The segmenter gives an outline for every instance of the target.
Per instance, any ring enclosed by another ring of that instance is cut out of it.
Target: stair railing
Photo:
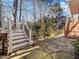
[[[24,23],[24,24],[28,30],[29,32],[29,40],[33,39],[31,38],[32,34],[32,32],[30,28],[28,27],[27,23]]]
[[[32,40],[32,31],[27,24],[27,22],[25,21],[20,22],[16,23],[16,27],[18,28],[15,29],[20,30],[22,29],[23,30],[28,34],[29,42],[33,41]],[[29,30],[26,32],[25,29]],[[29,33],[27,33],[27,32],[28,32]]]
[[[9,31],[13,30],[17,31],[15,30],[23,30],[27,33],[28,31],[28,34],[27,34],[30,41],[31,41],[32,37],[32,31],[27,24],[27,22],[25,21],[19,22],[12,24],[10,19],[9,22]],[[14,26],[14,24],[16,24],[16,28],[14,30],[12,26]],[[25,29],[29,30],[26,32]]]

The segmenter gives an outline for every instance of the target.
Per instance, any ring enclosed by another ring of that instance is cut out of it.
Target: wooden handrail
[[[18,27],[20,30],[20,26],[23,25],[23,29],[25,32],[24,25],[26,27],[29,32],[29,40],[31,40],[32,31],[31,30],[28,26],[26,21],[22,22],[16,23],[14,24],[19,25],[15,27]]]
[[[24,24],[29,31],[29,39],[31,40],[32,33],[31,29],[27,26],[27,23],[24,23]]]

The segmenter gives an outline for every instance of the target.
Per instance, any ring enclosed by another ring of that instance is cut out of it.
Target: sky
[[[67,16],[71,14],[69,13],[67,8],[68,8],[68,5],[65,2],[64,0],[47,0],[48,3],[50,4],[52,2],[52,5],[54,2],[58,1],[60,4],[64,11],[63,12],[61,15]],[[28,8],[27,8],[28,14],[29,14],[28,18],[31,19],[31,17],[32,16],[31,13],[33,13],[33,5],[32,2],[31,2],[32,0],[31,0],[27,3]],[[2,0],[3,2],[5,2],[4,4],[6,4],[6,6],[14,6],[12,5],[13,4],[13,0]],[[40,17],[37,15],[37,17]],[[6,3],[6,2],[8,2]],[[38,10],[38,8],[37,9]],[[36,12],[37,13],[37,11]],[[25,7],[26,8],[26,7]],[[38,13],[39,14],[39,13]],[[32,17],[33,18],[33,17]]]
[[[69,7],[65,1],[66,0],[60,0],[60,4],[63,9],[64,9],[62,14],[65,16],[69,16],[70,15],[69,8]]]

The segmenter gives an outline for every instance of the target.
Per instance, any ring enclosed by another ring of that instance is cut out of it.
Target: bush
[[[79,40],[78,40],[74,42],[75,52],[79,54]]]

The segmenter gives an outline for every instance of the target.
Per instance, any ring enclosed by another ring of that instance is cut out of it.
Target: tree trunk
[[[35,28],[36,22],[35,24],[36,18],[36,5],[35,7],[36,3],[36,0],[33,0],[33,5],[34,9],[33,16],[34,16],[33,20],[34,18],[33,23],[34,21],[32,29],[34,32]]]
[[[2,26],[2,0],[0,0],[0,29]]]
[[[20,11],[19,18],[19,22],[21,22],[21,18],[22,6],[22,0],[20,0]]]
[[[18,4],[18,0],[14,0],[13,8],[13,12],[14,22],[14,29],[16,29],[16,22],[17,12]]]

